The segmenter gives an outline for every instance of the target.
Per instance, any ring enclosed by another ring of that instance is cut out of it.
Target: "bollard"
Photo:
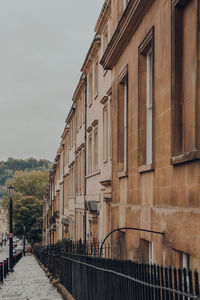
[[[0,262],[0,283],[3,283],[3,262]]]
[[[3,270],[4,278],[6,278],[6,260],[4,260],[3,263]]]
[[[7,257],[6,262],[6,271],[7,275],[9,271],[8,264],[9,266],[9,259]]]
[[[13,255],[13,268],[15,266],[16,262],[16,257],[17,256]]]

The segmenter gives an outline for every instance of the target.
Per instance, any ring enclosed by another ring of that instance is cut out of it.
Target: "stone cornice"
[[[109,96],[113,95],[112,94],[112,87],[110,87],[106,94]]]
[[[100,103],[104,105],[105,105],[105,104],[108,100],[108,95],[103,95],[105,96],[101,99]]]
[[[66,135],[69,131],[69,126],[65,126],[64,130],[61,137],[63,140],[66,136]]]
[[[85,74],[82,74],[80,78],[79,82],[73,95],[72,100],[74,102],[76,101],[78,96],[79,96],[81,90],[85,83]]]
[[[57,154],[61,156],[62,152],[63,152],[64,144],[63,142],[62,144],[62,140],[59,147],[59,148],[57,152]]]
[[[74,103],[71,107],[65,122],[66,122],[67,126],[70,121],[75,112],[75,110]]]
[[[154,1],[155,0],[133,0],[129,2],[129,3],[121,18],[117,27],[106,49],[100,62],[104,69],[111,70],[116,63],[122,53],[126,47],[136,30],[147,11]]]
[[[96,34],[90,47],[86,56],[85,60],[81,69],[81,72],[87,73],[89,66],[90,68],[91,63],[94,59],[101,44],[101,39],[100,35]]]
[[[55,160],[57,162],[58,162],[60,158],[60,154],[57,154]]]
[[[91,125],[87,128],[87,132],[91,132],[92,130],[92,126]]]
[[[95,27],[94,31],[97,33],[101,34],[106,23],[109,16],[111,12],[111,0],[107,0],[105,1],[99,16],[96,24]]]
[[[98,120],[96,118],[92,123],[91,125],[94,127],[97,126],[98,122]]]
[[[68,167],[71,168],[75,163],[75,161],[72,161],[69,165]]]
[[[112,180],[110,179],[106,179],[108,180],[104,180],[100,181],[101,182],[99,183],[105,187],[112,186]]]
[[[85,149],[85,144],[83,143],[76,149],[75,154],[78,154],[84,147]]]
[[[63,177],[63,178],[67,178],[69,175],[69,173],[65,173]]]

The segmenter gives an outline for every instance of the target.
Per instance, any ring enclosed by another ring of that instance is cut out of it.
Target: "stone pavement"
[[[46,276],[44,272],[40,267],[33,255],[29,255],[24,257],[18,262],[14,268],[14,272],[8,275],[3,284],[0,284],[0,299],[3,300],[62,300],[63,298],[51,284],[49,280]]]

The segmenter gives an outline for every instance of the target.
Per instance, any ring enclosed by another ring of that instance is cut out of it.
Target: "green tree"
[[[8,187],[11,183],[15,189],[13,200],[13,216],[14,234],[20,237],[23,233],[23,226],[26,226],[26,234],[29,241],[33,243],[41,241],[42,225],[42,215],[43,197],[45,194],[49,176],[49,171],[33,171],[29,172],[23,171],[16,171],[13,177],[13,181],[9,180],[5,183]],[[2,205],[8,212],[9,206],[9,197],[5,196],[2,201]]]
[[[23,236],[23,228],[25,225],[26,231],[26,238],[32,243],[40,242],[42,237],[42,208],[43,206],[42,201],[37,198],[33,196],[24,196],[19,199],[13,202],[13,216],[14,230],[14,234],[19,237]]]
[[[24,196],[34,196],[37,198],[42,200],[45,192],[48,181],[49,173],[48,171],[35,171],[35,170],[30,172],[22,171],[16,171],[13,177],[12,185],[14,186],[16,192],[20,193]],[[6,183],[8,184],[11,182],[9,181]]]
[[[43,159],[37,160],[34,158],[30,158],[25,160],[21,159],[17,159],[9,157],[7,161],[0,161],[0,199],[1,197],[2,199],[5,194],[6,185],[6,181],[12,178],[16,171],[29,171],[29,172],[33,170],[49,170],[51,167],[51,162],[47,160]]]

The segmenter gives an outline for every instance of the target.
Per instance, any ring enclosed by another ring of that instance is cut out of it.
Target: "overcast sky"
[[[32,157],[39,158],[54,159],[61,140],[61,136],[69,109],[72,103],[72,96],[81,75],[80,70],[94,35],[94,27],[104,1],[102,0],[0,0],[0,160],[5,160],[9,157],[20,158],[27,158]]]

